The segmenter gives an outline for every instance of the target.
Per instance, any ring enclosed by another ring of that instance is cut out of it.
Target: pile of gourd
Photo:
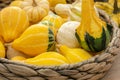
[[[67,5],[66,0],[16,0],[11,3],[8,7],[4,8],[0,11],[0,57],[15,61],[20,61],[24,63],[35,65],[45,66],[49,66],[56,65],[56,66],[64,64],[71,64],[80,62],[86,60],[90,59],[91,57],[99,52],[103,51],[108,45],[111,39],[112,33],[112,26],[108,23],[107,23],[100,19],[96,9],[94,5],[94,0],[77,0],[73,3],[72,4],[68,4]]]

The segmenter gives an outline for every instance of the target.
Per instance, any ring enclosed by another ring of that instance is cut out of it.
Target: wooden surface
[[[120,80],[120,51],[117,56],[115,61],[114,61],[113,65],[109,71],[102,80]]]

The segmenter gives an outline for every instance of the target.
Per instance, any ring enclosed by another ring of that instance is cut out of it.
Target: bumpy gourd
[[[94,6],[94,1],[92,0],[82,0],[82,19],[81,24],[77,29],[77,31],[76,36],[78,40],[80,43],[81,47],[82,47],[87,50],[90,51],[97,52],[105,49],[110,41],[111,37],[110,32],[112,33],[112,26],[107,24],[98,17],[95,11]]]
[[[17,38],[22,34],[20,33],[24,33],[23,32],[29,25],[29,20],[27,15],[24,10],[23,10],[18,7],[15,7],[11,6],[13,7],[8,7],[1,10],[0,15],[0,36],[2,36],[3,40],[6,42],[10,42]]]
[[[70,48],[66,46],[62,45],[62,47],[61,45],[59,49],[62,55],[63,54],[68,60],[71,64],[74,63],[80,62],[90,59],[92,56],[87,52],[83,49],[77,48]]]
[[[60,29],[58,31],[56,39],[57,39],[57,43],[60,44],[65,45],[72,48],[79,47],[79,44],[75,36],[75,30],[79,27],[80,23],[81,22],[73,21],[69,21],[65,23],[60,27]]]
[[[5,48],[2,42],[0,40],[0,58],[5,58]]]
[[[55,32],[55,36],[57,32],[57,31],[61,26],[63,23],[63,19],[59,16],[55,14],[52,13],[48,15],[49,16],[44,17],[42,21],[50,21],[53,25],[56,31]]]
[[[26,29],[22,35],[12,43],[12,47],[17,50],[25,53],[26,55],[31,56],[35,56],[47,51],[52,50],[50,49],[54,46],[54,42],[55,38],[54,40],[54,35],[52,31],[48,26],[40,24],[37,24],[33,25]]]
[[[34,65],[43,66],[58,66],[64,64],[68,64],[69,62],[64,56],[56,52],[47,52],[43,53],[33,58],[27,59],[24,61],[25,63]]]
[[[48,14],[49,10],[49,2],[46,0],[24,0],[21,5],[20,7],[24,10],[25,10],[28,15],[29,19],[30,22],[33,23],[37,23],[38,22],[44,17]]]

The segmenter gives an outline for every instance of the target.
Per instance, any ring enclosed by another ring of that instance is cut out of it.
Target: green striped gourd
[[[84,48],[86,50],[96,52],[100,51],[105,49],[110,41],[111,37],[112,30],[111,32],[112,27],[113,26],[109,25],[100,19],[97,15],[94,8],[94,1],[92,0],[82,0],[82,18],[81,25],[77,28],[76,32],[76,36],[82,48]]]

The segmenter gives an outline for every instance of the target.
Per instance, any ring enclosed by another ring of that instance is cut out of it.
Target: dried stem
[[[37,5],[36,1],[34,0],[33,1],[33,6],[36,7]]]

